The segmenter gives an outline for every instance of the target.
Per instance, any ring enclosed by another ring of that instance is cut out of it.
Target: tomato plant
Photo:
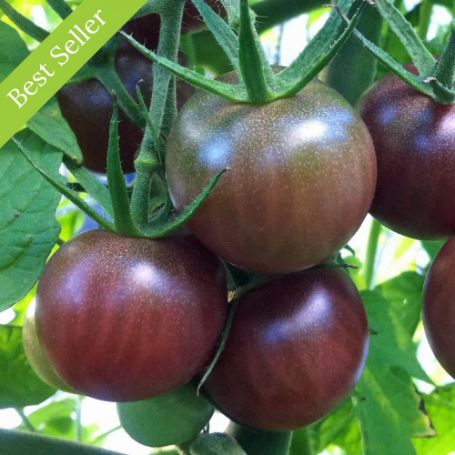
[[[170,238],[156,241],[127,238],[101,231],[91,231],[76,238],[63,247],[52,257],[41,278],[37,293],[36,319],[38,336],[58,374],[74,388],[90,396],[113,401],[131,401],[149,398],[165,393],[189,381],[210,359],[223,326],[226,310],[226,293],[222,271],[217,260],[195,241],[187,237]]]

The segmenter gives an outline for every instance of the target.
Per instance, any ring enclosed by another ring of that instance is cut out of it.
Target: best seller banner
[[[32,118],[35,113],[61,88],[146,2],[146,0],[86,0],[69,16],[0,84],[0,116],[2,120],[0,131],[0,148]]]

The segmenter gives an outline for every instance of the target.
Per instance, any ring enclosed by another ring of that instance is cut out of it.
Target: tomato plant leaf
[[[70,158],[80,163],[82,160],[82,155],[76,138],[66,121],[62,116],[57,102],[54,97],[28,122],[28,126],[39,136],[45,141],[64,152]],[[29,52],[24,42],[19,35],[17,31],[5,23],[0,21],[0,64],[0,82],[4,79],[28,56]]]
[[[348,399],[341,405],[332,414],[309,427],[311,439],[311,444],[315,453],[320,453],[327,449],[335,446],[340,448],[350,455],[363,455],[359,421],[353,417],[352,411],[353,409],[352,400]],[[300,429],[294,432],[294,438],[298,441]],[[299,450],[291,451],[291,455],[300,455]]]
[[[408,342],[404,342],[406,330],[402,324],[397,324],[390,318],[391,304],[376,291],[368,291],[362,293],[368,316],[371,333],[370,342],[370,352],[366,368],[354,394],[354,414],[360,421],[366,455],[379,453],[386,455],[400,453],[399,455],[416,454],[410,438],[417,435],[424,436],[432,435],[432,431],[428,419],[419,408],[421,400],[412,381],[411,376],[427,378],[415,357],[411,336],[408,331]]]
[[[32,168],[36,170],[40,175],[58,191],[72,202],[90,217],[94,219],[97,223],[105,229],[111,231],[115,231],[114,227],[110,222],[106,220],[93,208],[89,204],[79,197],[78,193],[66,186],[66,184],[61,175],[53,176],[32,157],[30,148],[19,140],[14,138],[13,140],[18,149],[30,164]]]
[[[420,398],[411,379],[403,370],[397,369],[393,370],[385,365],[375,365],[370,361],[356,389],[357,395],[354,401],[354,413],[360,422],[365,453],[367,455],[375,455],[379,453],[383,455],[412,455],[416,453],[410,437],[417,435],[426,436],[432,434],[427,417],[419,410]]]
[[[40,403],[55,393],[55,389],[42,382],[35,373],[27,360],[24,349],[22,339],[22,329],[19,327],[5,326],[0,326],[0,363],[2,367],[0,370],[0,408],[21,407]]]
[[[58,103],[54,97],[39,110],[26,125],[46,142],[64,152],[67,157],[79,164],[82,163],[82,154],[75,135],[62,115]]]
[[[30,167],[14,143],[10,141],[0,151],[0,191],[2,203],[2,210],[0,216],[0,249],[2,253],[0,257],[0,310],[4,310],[24,297],[38,280],[47,258],[59,235],[59,226],[55,219],[55,212],[61,196]],[[41,140],[38,136],[28,131],[24,131],[16,136],[30,149],[32,158],[51,173],[57,173],[61,160],[61,153]]]
[[[39,429],[40,434],[72,440],[77,440],[78,427],[76,415],[79,404],[78,398],[66,398],[57,400],[53,399],[51,402],[45,406],[38,408],[26,416],[34,428]],[[81,441],[85,443],[100,446],[104,438],[98,425],[84,425],[81,429]],[[23,423],[19,428],[26,431],[27,427]]]
[[[394,278],[383,283],[376,288],[384,297],[389,303],[390,315],[395,322],[399,320],[406,332],[405,337],[413,336],[418,324],[421,320],[422,296],[424,281],[424,277],[415,272],[408,271],[401,274]]]
[[[450,454],[454,450],[455,444],[455,383],[453,383],[434,390],[430,395],[423,395],[425,407],[429,414],[436,433],[435,437],[427,438],[422,438],[414,439],[414,444],[419,455],[435,455]]]
[[[7,430],[0,430],[0,448],[3,453],[14,453],[14,455],[28,455],[32,454],[39,455],[104,455],[120,455],[119,453],[105,450],[89,446],[74,443],[55,438],[51,438],[31,433]]]
[[[396,306],[392,305],[389,301],[385,299],[376,291],[362,293],[367,310],[370,330],[371,331],[370,340],[371,344],[369,356],[369,361],[373,364],[384,364],[390,367],[398,367],[404,369],[409,375],[427,382],[432,383],[418,361],[415,354],[415,348],[412,339],[412,335],[405,329],[405,325],[400,319],[396,317]]]

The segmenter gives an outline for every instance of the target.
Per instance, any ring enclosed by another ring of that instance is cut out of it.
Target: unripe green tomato
[[[37,335],[35,319],[35,306],[33,303],[28,309],[22,332],[24,349],[28,361],[39,378],[47,384],[57,389],[72,393],[78,393],[70,386],[56,373],[49,360],[49,359],[40,342]]]
[[[214,411],[213,406],[202,396],[198,396],[194,385],[189,383],[171,392],[149,400],[117,403],[117,409],[121,424],[127,433],[136,441],[149,447],[162,447],[186,442],[194,439],[208,423]]]

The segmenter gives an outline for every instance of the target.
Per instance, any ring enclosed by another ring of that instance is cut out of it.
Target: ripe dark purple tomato
[[[209,362],[224,324],[226,313],[226,287],[223,269],[218,260],[192,237],[182,235],[158,240],[128,238],[102,231],[92,231],[81,235],[60,248],[47,265],[38,286],[36,317],[38,335],[57,373],[69,384],[86,395],[105,400],[120,401],[132,401],[150,398],[170,391],[186,383]]]
[[[361,299],[354,285],[345,272],[339,269],[315,269],[279,278],[245,295],[238,303],[232,328],[224,351],[206,385],[206,391],[218,408],[236,422],[260,429],[285,431],[308,425],[328,413],[351,392],[363,371],[368,349],[368,323]]]
[[[174,123],[167,145],[166,170],[171,197],[178,212],[190,204],[214,176],[224,169],[228,169],[211,195],[188,225],[193,234],[210,249],[230,262],[248,270],[269,273],[287,273],[301,270],[321,263],[344,245],[357,230],[370,208],[376,181],[376,159],[371,138],[363,122],[348,103],[332,89],[319,81],[313,81],[296,96],[259,106],[233,103],[207,92],[199,91],[187,102]]]
[[[455,238],[451,238],[444,246],[435,259],[430,269],[426,279],[424,297],[423,316],[425,331],[431,347],[436,357],[449,374],[455,379],[455,283],[453,270],[455,270]]]
[[[376,192],[371,212],[380,222],[400,234],[419,239],[446,239],[455,233],[455,199],[447,195],[455,194],[455,106],[439,104],[427,96],[416,91],[408,86],[395,75],[389,75],[384,78],[366,94],[360,106],[361,114],[371,133],[378,158],[378,179]]]
[[[111,93],[97,80],[93,79],[65,86],[57,95],[62,113],[75,134],[83,154],[84,164],[90,170],[101,173],[106,172],[107,154],[110,122],[113,111],[113,103]],[[116,69],[125,86],[130,94],[135,97],[136,88],[139,83],[146,102],[150,101],[151,95],[152,73],[152,64],[149,60],[135,52],[119,52],[116,57]],[[134,168],[134,161],[136,152],[142,140],[143,132],[126,114],[120,111],[119,118],[120,154],[124,173],[132,172]]]

